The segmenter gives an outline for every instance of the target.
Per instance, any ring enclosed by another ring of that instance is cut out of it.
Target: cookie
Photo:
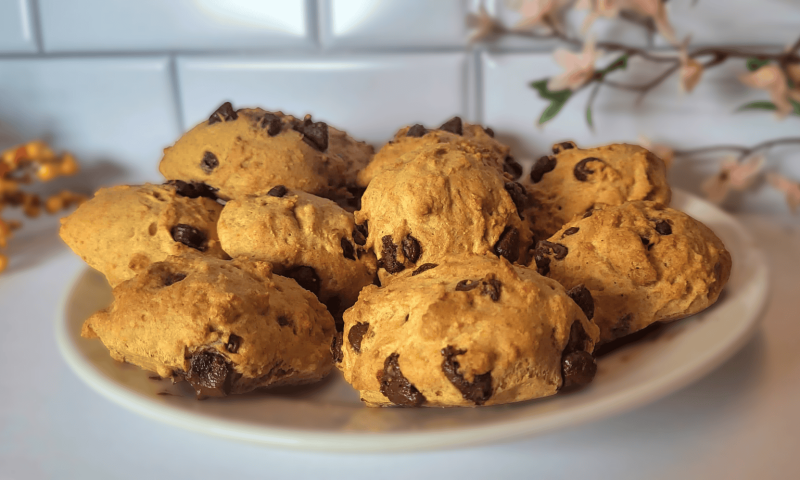
[[[671,192],[666,179],[666,168],[662,160],[642,147],[626,144],[616,144],[586,149],[578,149],[573,142],[563,142],[553,146],[553,155],[544,156],[535,162],[530,173],[527,186],[530,196],[530,213],[534,223],[534,234],[537,240],[542,240],[550,237],[575,216],[583,214],[598,204],[617,205],[627,201],[647,200],[669,205]]]
[[[293,280],[272,274],[269,263],[242,258],[227,261],[192,253],[182,256],[170,256],[165,261],[154,263],[134,278],[114,287],[114,303],[85,321],[81,335],[86,338],[99,338],[116,360],[130,363],[176,381],[187,380],[201,397],[244,393],[260,387],[308,383],[319,380],[329,373],[333,364],[330,346],[334,333],[333,318],[312,294],[298,286]]]
[[[506,179],[467,148],[456,144],[445,143],[429,146],[407,154],[403,164],[392,170],[386,170],[373,179],[362,198],[362,209],[354,214],[357,222],[369,231],[365,247],[374,251],[379,259],[379,272],[395,274],[405,269],[414,269],[425,263],[435,263],[444,255],[466,253],[483,254],[489,252],[506,257],[510,262],[524,261],[531,239],[530,225],[523,215],[527,193],[522,185]]]
[[[232,256],[250,256],[273,263],[276,273],[294,278],[300,285],[316,294],[337,318],[357,300],[360,290],[374,281],[376,270],[375,254],[365,248],[366,232],[356,226],[352,214],[345,211],[332,201],[279,185],[272,188],[267,195],[256,197],[248,196],[229,201],[223,209],[218,225],[219,236],[223,249]]]
[[[491,129],[476,125],[463,123],[459,117],[454,117],[439,128],[429,130],[419,124],[402,128],[396,133],[394,137],[377,152],[370,163],[363,170],[358,173],[358,186],[365,187],[379,174],[385,170],[394,168],[400,164],[404,155],[424,147],[445,143],[457,143],[471,146],[476,154],[482,155],[486,163],[509,175],[511,180],[516,180],[521,176],[522,168],[509,154],[509,147],[494,139],[494,133]]]
[[[640,330],[656,322],[668,322],[700,312],[715,302],[729,277],[731,269],[731,256],[717,236],[706,226],[684,213],[653,202],[639,201],[620,205],[595,208],[588,217],[571,221],[548,240],[539,242],[532,265],[542,274],[558,281],[566,288],[583,285],[590,290],[595,304],[594,322],[599,326],[601,344]]]
[[[302,120],[279,112],[268,112],[258,108],[234,110],[230,103],[225,103],[208,119],[187,132],[171,147],[165,149],[159,168],[165,178],[206,184],[218,190],[218,195],[225,200],[246,195],[263,195],[273,186],[280,184],[317,195],[330,197],[347,196],[347,185],[354,185],[356,173],[366,165],[373,153],[372,146],[354,140],[345,133],[322,122],[314,122],[309,115]]]
[[[415,271],[404,271],[385,287],[367,286],[353,307],[345,312],[343,337],[334,345],[334,355],[347,381],[360,392],[361,399],[369,406],[467,406],[504,404],[552,395],[564,386],[583,385],[591,381],[596,371],[592,351],[598,336],[598,330],[571,295],[581,300],[584,309],[591,314],[591,299],[581,288],[569,293],[555,281],[541,276],[532,270],[493,256],[462,255],[444,258],[437,264],[428,264]]]
[[[223,206],[209,198],[193,195],[198,191],[190,185],[182,183],[171,185],[118,186],[100,189],[91,200],[84,203],[72,214],[61,220],[60,236],[66,244],[88,264],[105,275],[112,287],[132,277],[151,263],[163,260],[168,256],[194,251],[218,258],[227,258],[219,243],[216,224]]]

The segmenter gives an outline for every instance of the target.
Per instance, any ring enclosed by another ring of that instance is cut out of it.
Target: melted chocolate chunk
[[[601,159],[594,157],[587,157],[578,162],[574,167],[573,172],[575,178],[579,181],[584,182],[588,181],[589,175],[593,174],[595,170],[591,170],[587,165],[591,162],[598,162],[605,163]]]
[[[564,245],[543,240],[538,243],[537,250],[541,250],[546,253],[553,252],[555,260],[560,260],[566,257],[568,253],[568,248]]]
[[[200,163],[200,167],[204,172],[209,174],[220,165],[217,156],[211,152],[207,151],[206,150]]]
[[[406,134],[407,137],[422,137],[427,133],[427,129],[423,125],[419,124],[415,124],[409,128]]]
[[[492,395],[492,382],[491,371],[485,373],[480,375],[474,375],[473,382],[468,382],[458,371],[460,364],[454,357],[465,354],[466,350],[458,350],[449,345],[440,351],[443,356],[442,370],[447,379],[462,393],[462,398],[472,402],[476,405],[483,405]]]
[[[483,127],[484,132],[489,136],[493,138],[495,137],[495,132],[489,127]]]
[[[523,219],[523,212],[527,205],[527,192],[524,186],[517,182],[507,182],[504,186],[505,189],[509,194],[517,210],[519,216]]]
[[[322,122],[312,122],[310,115],[307,115],[302,122],[296,123],[293,127],[293,129],[303,134],[303,140],[308,144],[322,153],[328,149],[328,127],[326,123]]]
[[[175,241],[202,252],[207,249],[206,243],[207,239],[206,234],[194,227],[184,224],[178,224],[171,228],[171,236]]]
[[[343,336],[341,332],[335,334],[331,344],[331,352],[335,363],[341,363],[343,359],[343,350],[342,352]]]
[[[498,280],[497,280],[493,274],[489,274],[481,283],[481,294],[484,295],[489,296],[491,300],[497,302],[500,298],[502,283]]]
[[[509,226],[504,229],[494,247],[494,251],[496,255],[504,257],[511,263],[515,262],[518,258],[519,254],[519,233],[516,228]]]
[[[260,121],[260,127],[267,129],[267,134],[271,137],[276,135],[281,132],[282,128],[282,122],[280,118],[276,115],[270,113],[266,113]]]
[[[667,221],[663,220],[656,221],[655,230],[661,235],[671,235],[672,233],[671,225]]]
[[[412,276],[415,276],[419,274],[434,268],[438,266],[438,264],[432,263],[425,263],[412,272]]]
[[[567,141],[559,143],[553,145],[552,147],[553,153],[557,154],[565,150],[577,148],[575,143],[571,141]]]
[[[458,135],[463,135],[463,128],[462,121],[460,117],[456,116],[446,122],[439,127],[440,130],[449,132]]]
[[[186,274],[182,273],[170,273],[165,276],[164,281],[164,286],[170,286],[183,280],[186,278]]]
[[[382,254],[379,262],[379,266],[385,269],[388,273],[393,274],[398,273],[406,267],[401,263],[397,261],[397,246],[392,241],[391,235],[382,236]]]
[[[423,404],[426,400],[423,394],[403,376],[398,363],[399,357],[398,353],[393,353],[386,358],[383,371],[378,373],[378,380],[380,384],[380,391],[385,396],[393,403],[399,405],[417,407]]]
[[[356,260],[355,253],[355,249],[351,243],[346,238],[342,237],[340,243],[342,248],[343,256],[347,259],[352,260]]]
[[[166,183],[175,187],[177,195],[189,198],[196,198],[201,197],[215,200],[219,199],[215,193],[219,190],[201,182],[186,182],[179,180],[171,180]]]
[[[243,339],[239,336],[231,333],[225,347],[228,352],[233,353],[237,353],[242,343]]]
[[[281,315],[282,316],[278,316],[277,321],[280,327],[289,326],[293,324],[293,322],[288,317]]]
[[[267,193],[268,196],[277,197],[282,197],[287,193],[288,189],[283,185],[278,185],[276,186],[271,188]]]
[[[409,234],[402,240],[402,245],[403,253],[406,259],[412,263],[416,263],[419,258],[421,254],[421,248],[419,243],[417,239]]]
[[[366,241],[366,237],[359,228],[360,226],[361,225],[356,225],[352,232],[352,237],[354,241],[356,244],[361,246],[365,245]]]
[[[503,171],[511,176],[514,181],[520,178],[523,172],[523,168],[511,155],[507,155],[504,160]]]
[[[619,338],[624,336],[630,333],[631,324],[632,318],[633,320],[632,314],[629,313],[620,318],[615,326],[610,330],[614,339]]]
[[[455,291],[469,291],[474,289],[480,285],[480,281],[468,279],[463,279],[465,280],[460,281],[456,284]]]
[[[562,353],[561,365],[562,377],[562,388],[567,387],[574,387],[588,384],[594,378],[597,368],[596,363],[593,356],[586,351],[589,347],[591,341],[590,337],[586,333],[580,321],[574,321],[570,329],[570,335],[567,344]]]
[[[283,276],[294,279],[301,287],[317,295],[319,294],[321,282],[314,268],[307,266],[297,266],[291,268],[285,272]]]
[[[589,320],[593,319],[594,311],[594,302],[590,291],[582,284],[574,287],[566,292],[569,297],[579,306]]]
[[[361,344],[363,337],[367,332],[369,328],[369,323],[363,323],[359,322],[354,325],[348,332],[348,339],[353,349],[356,353],[360,353],[361,349]]]
[[[545,276],[549,273],[550,269],[550,265],[551,261],[550,258],[540,254],[537,248],[534,255],[534,260],[537,267],[537,272],[541,275]]]
[[[579,227],[570,227],[562,234],[562,238],[566,236],[570,236],[573,235],[579,231]]]
[[[238,116],[237,112],[232,108],[232,104],[229,102],[225,102],[214,112],[210,116],[208,120],[208,124],[212,125],[219,122],[226,121],[236,120]]]
[[[533,183],[539,183],[545,174],[554,170],[557,164],[557,160],[556,157],[550,156],[544,156],[539,158],[533,166],[529,176],[532,182]]]
[[[225,396],[230,392],[231,374],[232,369],[227,359],[217,351],[207,350],[194,354],[191,358],[189,371],[185,378],[195,389],[198,397],[209,396]]]

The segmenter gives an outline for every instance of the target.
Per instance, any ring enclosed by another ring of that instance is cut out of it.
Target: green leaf
[[[623,70],[627,68],[628,64],[629,54],[624,54],[611,63],[611,64],[604,69],[599,72],[603,77],[607,74],[616,70]]]
[[[561,101],[565,102],[572,94],[571,90],[567,89],[556,91],[550,91],[547,86],[549,78],[547,78],[533,82],[529,85],[537,91],[540,97],[546,100],[557,101]]]
[[[771,61],[764,59],[750,58],[745,61],[748,71],[755,71],[764,66],[768,64]]]
[[[569,95],[562,99],[555,99],[551,101],[550,105],[544,110],[539,119],[538,124],[541,125],[545,123],[555,117],[566,103],[573,92],[569,91]]]
[[[736,110],[737,112],[749,110],[759,110],[774,111],[778,109],[775,104],[771,102],[767,101],[756,101],[744,105],[740,107]],[[792,114],[800,116],[800,102],[790,99],[790,101],[793,107],[793,111]]]
[[[587,123],[590,128],[593,128],[593,124],[592,111],[591,106],[587,106],[586,113],[586,119]]]
[[[790,99],[790,103],[791,102],[793,106],[793,110],[792,114],[800,116],[800,102]]]

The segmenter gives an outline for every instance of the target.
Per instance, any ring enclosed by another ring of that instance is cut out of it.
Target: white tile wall
[[[183,57],[178,60],[178,66],[183,114],[187,128],[205,119],[222,101],[231,100],[235,107],[256,106],[297,115],[312,113],[315,118],[345,129],[357,138],[378,144],[386,141],[402,125],[418,122],[434,126],[457,114],[466,115],[466,75],[467,56],[462,53],[449,54],[371,55],[340,57],[329,56],[299,59],[258,57],[205,57],[201,58]]]
[[[37,51],[36,36],[34,22],[34,12],[32,8],[31,0],[4,0],[0,2],[0,53],[28,53]]]
[[[467,39],[468,29],[466,24],[467,0],[345,0],[320,0],[321,39],[325,47],[340,49],[363,49],[413,47],[426,49],[440,47],[462,47]]]
[[[39,0],[45,50],[49,52],[82,51],[217,50],[246,49],[307,48],[314,45],[314,37],[310,22],[313,16],[308,13],[313,0],[158,0]]]
[[[75,153],[94,185],[98,183],[108,184],[124,181],[158,180],[157,166],[163,148],[171,144],[180,132],[175,110],[169,71],[169,59],[165,57],[142,57],[133,59],[100,58],[32,59],[16,59],[0,60],[0,100],[0,148],[19,142],[42,137],[51,142],[56,149],[66,149]]]

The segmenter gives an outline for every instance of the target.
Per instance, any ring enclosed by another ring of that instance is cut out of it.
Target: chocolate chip
[[[484,132],[489,136],[493,138],[495,137],[495,132],[489,127],[483,127]]]
[[[591,339],[585,331],[580,321],[574,321],[570,329],[570,333],[568,341],[562,353],[561,365],[562,377],[562,388],[567,387],[581,386],[589,383],[594,378],[597,368],[596,363],[592,355],[585,351],[589,348]]]
[[[343,252],[343,256],[347,259],[352,260],[356,260],[355,254],[355,250],[352,244],[346,238],[342,237],[340,242]]]
[[[523,218],[523,212],[527,205],[527,192],[524,186],[517,182],[507,182],[504,186],[505,189],[509,194],[517,210],[519,217]]]
[[[503,171],[511,176],[513,180],[519,179],[523,172],[523,168],[511,155],[507,155],[504,160]]]
[[[544,156],[539,158],[533,166],[529,176],[533,184],[540,182],[544,175],[549,172],[553,170],[557,166],[557,161],[556,157],[550,156]]]
[[[200,164],[201,169],[206,173],[210,173],[220,165],[218,159],[212,152],[206,151],[204,154]]]
[[[352,231],[352,237],[354,241],[357,245],[363,246],[366,242],[366,238],[359,228],[359,225],[356,225],[354,229]]]
[[[605,163],[604,161],[598,158],[594,157],[587,157],[578,162],[574,167],[573,172],[575,178],[579,181],[584,182],[588,181],[589,175],[593,174],[594,170],[589,169],[588,163],[593,162],[598,162]]]
[[[482,405],[492,396],[492,382],[491,371],[485,373],[480,375],[474,375],[473,382],[468,382],[463,375],[458,373],[460,365],[454,357],[465,354],[466,350],[458,350],[449,345],[440,351],[443,356],[442,369],[445,376],[461,393],[463,398],[472,402],[476,405]]]
[[[537,272],[541,275],[545,276],[549,273],[551,261],[549,257],[544,256],[540,254],[539,250],[535,250],[534,260],[537,267]]]
[[[205,251],[207,247],[206,243],[207,239],[205,234],[196,228],[185,224],[179,224],[172,227],[171,232],[171,236],[175,241],[200,251]]]
[[[455,291],[468,291],[472,290],[480,285],[480,281],[468,279],[463,279],[465,280],[460,281],[456,284]]]
[[[331,352],[335,363],[340,363],[343,359],[343,350],[342,352],[343,336],[341,332],[335,334],[331,344]]]
[[[568,248],[564,245],[543,240],[539,242],[537,246],[537,250],[540,249],[548,253],[552,251],[556,260],[560,260],[566,257],[568,253]]]
[[[361,344],[363,337],[367,332],[369,328],[369,323],[364,323],[358,322],[352,327],[350,329],[348,333],[348,339],[353,349],[356,353],[360,353],[361,349]]]
[[[438,264],[432,263],[425,263],[412,272],[412,276],[415,276],[426,271],[434,268],[438,266]]]
[[[267,134],[271,137],[276,135],[281,132],[282,128],[282,122],[280,118],[276,115],[270,113],[266,113],[262,118],[260,122],[261,128],[267,129]]]
[[[593,207],[590,207],[584,214],[582,218],[588,218],[592,216],[593,214]]]
[[[406,136],[411,137],[422,137],[427,133],[427,129],[423,125],[419,124],[415,124],[408,129]]]
[[[579,231],[579,227],[570,227],[562,234],[562,238],[566,236],[570,236],[573,235]]]
[[[446,122],[439,127],[440,130],[445,131],[459,135],[463,135],[463,128],[462,121],[460,117],[456,116]]]
[[[308,114],[302,122],[296,123],[292,128],[303,135],[303,140],[308,144],[319,151],[323,152],[327,150],[328,146],[328,127],[326,123],[322,122],[313,122]]]
[[[652,246],[650,243],[650,239],[646,237],[642,237],[640,236],[641,241],[644,246],[649,250],[653,247]]]
[[[227,359],[222,355],[215,351],[208,350],[194,354],[191,358],[189,371],[185,378],[194,388],[198,396],[225,396],[230,392],[231,368]]]
[[[631,313],[625,315],[618,320],[616,324],[611,330],[613,338],[619,338],[624,336],[630,333],[631,323],[633,318]]]
[[[186,278],[186,274],[180,273],[168,273],[164,279],[164,286],[170,286],[183,280]]]
[[[228,352],[233,353],[237,353],[242,343],[243,339],[237,335],[231,333],[225,347]]]
[[[362,224],[356,224],[355,226],[355,230],[357,230],[364,239],[368,238],[368,222],[365,220],[366,221]],[[354,237],[355,239],[355,234]]]
[[[494,247],[494,251],[496,255],[504,257],[511,263],[515,262],[518,258],[519,254],[519,233],[516,228],[509,226],[504,229]]]
[[[594,302],[590,291],[582,284],[574,287],[566,292],[569,297],[579,306],[589,320],[593,319],[594,311]]]
[[[382,253],[381,258],[379,261],[379,266],[385,269],[390,274],[398,273],[406,267],[401,263],[397,261],[397,246],[392,241],[391,235],[382,236]]]
[[[498,280],[497,280],[493,274],[489,274],[481,283],[481,294],[484,295],[489,296],[491,300],[497,302],[500,298],[502,283]]]
[[[195,198],[202,197],[214,200],[218,199],[216,192],[219,190],[201,182],[186,182],[179,180],[171,180],[166,183],[175,187],[177,195],[189,198]]]
[[[549,273],[550,269],[551,260],[548,255],[552,252],[555,259],[560,260],[562,259],[567,255],[568,251],[567,247],[563,245],[543,240],[538,242],[534,252],[534,261],[537,267],[537,272],[541,275],[546,275]]]
[[[214,112],[211,115],[208,120],[208,124],[211,125],[223,121],[237,120],[238,116],[237,112],[232,108],[232,104],[229,102],[225,102]]]
[[[286,194],[288,190],[287,189],[284,185],[278,185],[276,186],[271,188],[267,193],[268,196],[277,197],[282,197]]]
[[[672,234],[672,230],[670,224],[666,221],[662,220],[658,220],[655,226],[656,231],[661,235],[670,235]]]
[[[403,253],[406,259],[415,264],[419,258],[421,254],[421,248],[419,243],[417,239],[409,234],[404,237],[402,241],[402,245]]]
[[[559,143],[553,145],[552,147],[553,153],[557,154],[565,150],[572,149],[576,148],[576,144],[574,142],[570,141],[567,141]]]
[[[284,276],[294,279],[301,287],[317,295],[319,294],[321,282],[314,268],[307,266],[297,266],[291,268],[284,273]]]
[[[423,394],[403,376],[398,363],[399,357],[398,353],[393,353],[386,358],[383,371],[378,373],[378,380],[380,384],[380,391],[385,396],[393,403],[399,405],[416,407],[422,405],[426,400]]]

